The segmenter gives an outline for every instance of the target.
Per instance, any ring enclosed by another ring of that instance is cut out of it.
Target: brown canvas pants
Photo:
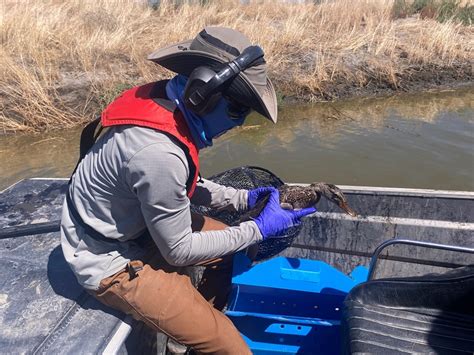
[[[161,331],[180,343],[191,347],[199,353],[230,354],[251,354],[250,350],[230,320],[219,310],[224,306],[230,288],[232,257],[227,257],[202,263],[206,268],[197,291],[191,282],[189,276],[181,274],[175,268],[165,265],[156,248],[156,255],[147,261],[137,260],[131,261],[127,268],[101,281],[99,289],[95,293],[95,297],[104,304],[130,315],[146,324],[157,331]],[[227,226],[222,223],[203,216],[193,215],[193,230],[211,230],[222,229]]]

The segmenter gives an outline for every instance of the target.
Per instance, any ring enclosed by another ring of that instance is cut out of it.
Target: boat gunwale
[[[398,196],[430,197],[451,198],[474,199],[474,191],[445,190],[431,189],[407,188],[382,187],[368,186],[343,185],[336,185],[346,193],[351,194],[383,195]],[[68,181],[70,178],[58,178],[36,177],[28,178],[22,179],[14,183],[3,190],[0,191],[1,194],[12,188],[21,182],[27,180],[45,180]],[[289,185],[309,186],[309,183],[286,183]]]

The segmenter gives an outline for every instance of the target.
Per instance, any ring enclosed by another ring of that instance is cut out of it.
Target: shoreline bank
[[[177,6],[171,1],[165,1],[156,9],[134,0],[123,1],[119,7],[106,0],[88,1],[66,0],[62,2],[30,2],[27,7],[20,1],[13,1],[5,8],[0,28],[0,39],[4,50],[0,56],[0,132],[41,132],[75,126],[92,118],[126,88],[170,77],[174,74],[147,61],[146,56],[158,48],[193,37],[205,26],[225,26],[238,29],[264,48],[270,76],[277,90],[279,103],[332,101],[341,99],[386,96],[400,93],[450,89],[474,85],[474,52],[471,39],[474,35],[474,26],[461,23],[453,18],[442,22],[417,12],[406,15],[394,14],[394,6],[401,1],[354,2],[350,0],[323,1],[317,4],[291,4],[273,1],[251,1],[246,6],[235,0],[210,2],[205,5],[190,2]]]
[[[357,87],[348,82],[334,82],[327,85],[324,93],[307,92],[297,96],[290,94],[278,93],[283,96],[282,102],[291,104],[300,103],[335,102],[343,100],[380,98],[404,94],[420,94],[430,92],[440,92],[448,90],[453,90],[474,89],[474,75],[471,65],[466,65],[455,68],[446,68],[439,70],[418,70],[415,75],[409,76],[406,78],[400,77],[400,83],[397,87],[390,83],[371,83],[363,87]]]
[[[329,102],[336,103],[359,99],[366,100],[403,95],[417,95],[425,93],[437,93],[445,91],[468,90],[474,90],[474,74],[468,72],[469,66],[459,69],[435,71],[418,71],[416,77],[410,77],[406,79],[400,78],[401,85],[396,87],[388,83],[372,83],[363,87],[357,87],[348,82],[341,81],[328,83],[324,92],[307,92],[303,90],[297,94],[290,92],[282,92],[276,83],[278,106],[292,105],[299,104],[304,105]],[[0,117],[0,135],[15,133],[39,133],[77,127],[90,120],[101,112],[104,106],[104,102],[89,102],[90,114],[76,117],[74,122],[65,126],[43,127],[33,127],[29,125],[20,126],[9,130],[8,125],[13,126],[16,124],[5,124],[8,118]],[[91,91],[90,85],[80,85],[81,79],[69,86],[62,86],[59,91],[64,93],[57,96],[56,100],[65,103],[75,103],[76,107],[90,100],[86,93]],[[112,87],[112,93],[106,93],[107,101],[112,101],[115,96],[120,94],[121,90]],[[140,85],[146,82],[140,79],[136,85]],[[123,88],[123,91],[135,85],[131,84]],[[426,77],[435,73],[435,76]]]

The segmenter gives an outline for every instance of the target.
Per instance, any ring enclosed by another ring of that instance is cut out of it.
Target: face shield
[[[201,117],[202,124],[205,135],[208,140],[211,140],[220,136],[229,130],[235,127],[240,126],[244,123],[246,116],[250,113],[250,109],[241,106],[222,97],[217,104],[213,111]]]

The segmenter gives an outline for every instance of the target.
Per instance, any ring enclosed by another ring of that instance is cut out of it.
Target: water
[[[389,98],[358,100],[310,105],[292,105],[281,108],[278,125],[274,125],[256,116],[250,117],[244,127],[232,131],[215,141],[214,146],[201,152],[202,176],[208,176],[226,169],[243,165],[256,165],[270,169],[286,181],[295,182],[327,181],[337,184],[353,185],[420,188],[474,191],[474,88],[460,91],[451,91],[413,95],[402,95]],[[80,129],[38,135],[0,136],[0,165],[1,169],[0,190],[23,178],[34,177],[67,177],[73,169],[77,160]]]

